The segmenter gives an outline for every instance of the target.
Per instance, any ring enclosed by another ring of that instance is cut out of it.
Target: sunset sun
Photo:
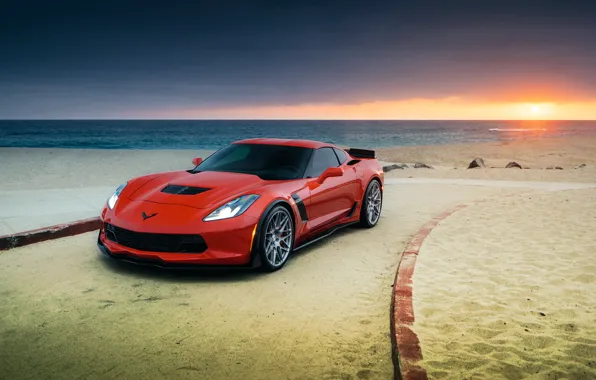
[[[538,104],[536,103],[532,104],[528,104],[524,106],[524,111],[523,111],[527,118],[534,119],[546,119],[550,118],[554,116],[556,111],[556,104],[552,102],[547,103],[542,103]]]

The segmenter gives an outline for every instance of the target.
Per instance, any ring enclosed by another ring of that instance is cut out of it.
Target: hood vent
[[[186,186],[174,185],[170,184],[163,188],[161,192],[169,194],[186,195],[196,195],[211,189],[206,188],[202,188],[198,187]]]

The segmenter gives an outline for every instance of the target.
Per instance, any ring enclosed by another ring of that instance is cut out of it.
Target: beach
[[[594,378],[596,341],[591,338],[596,330],[595,269],[590,260],[595,248],[591,231],[596,227],[596,189],[551,191],[550,183],[581,183],[588,186],[596,181],[596,138],[574,137],[491,143],[381,148],[378,157],[384,161],[408,164],[408,168],[387,172],[382,218],[372,230],[348,229],[293,256],[283,270],[270,275],[232,272],[183,275],[111,265],[98,255],[94,232],[0,252],[0,342],[0,366],[10,379],[40,378],[57,379],[89,378],[330,379],[393,379],[390,314],[394,278],[406,243],[433,217],[460,204],[469,204],[440,223],[431,233],[420,249],[413,279],[414,330],[419,337],[423,355],[422,366],[431,378],[511,378],[532,377]],[[191,158],[208,155],[210,151],[0,148],[0,191],[74,189],[115,186],[138,174],[192,168]],[[481,156],[488,168],[466,169],[469,161]],[[512,160],[530,169],[503,168]],[[506,186],[498,181],[518,181],[519,187]],[[417,161],[434,168],[412,168]]]
[[[432,165],[435,170],[415,170],[411,168],[391,172],[392,176],[405,177],[412,176],[436,178],[459,178],[505,180],[586,182],[596,182],[596,137],[577,137],[538,139],[471,144],[408,146],[377,149],[379,159],[389,162],[410,163],[422,162]],[[194,157],[207,158],[214,150],[150,150],[27,148],[0,148],[0,176],[3,180],[0,186],[0,190],[16,190],[26,188],[44,189],[103,186],[109,185],[116,186],[132,177],[149,173],[193,168],[191,161]],[[470,161],[477,157],[483,158],[489,170],[466,170]],[[505,169],[506,164],[513,161],[531,169]],[[550,169],[559,166],[564,170]],[[579,168],[582,164],[587,166]]]
[[[596,182],[596,137],[570,137],[535,139],[522,139],[515,141],[502,141],[486,143],[424,146],[413,146],[378,149],[379,155],[384,161],[411,163],[420,162],[432,164],[436,170],[427,170],[423,172],[407,170],[393,172],[394,175],[405,177],[413,175],[436,178],[456,178],[529,181],[595,182]],[[483,159],[487,169],[466,170],[473,159],[478,157]],[[526,169],[506,168],[508,162],[515,162]]]

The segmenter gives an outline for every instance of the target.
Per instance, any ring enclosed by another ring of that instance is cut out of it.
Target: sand
[[[585,359],[593,354],[594,314],[594,268],[587,255],[593,249],[594,189],[557,193],[510,187],[416,183],[387,185],[382,220],[373,230],[350,229],[295,255],[283,270],[269,275],[233,271],[184,275],[111,264],[100,257],[92,233],[0,252],[0,365],[3,377],[13,379],[201,378],[221,379],[392,379],[389,308],[395,271],[405,244],[427,220],[456,204],[533,190],[533,196],[492,201],[458,212],[438,226],[422,249],[414,280],[415,330],[421,335],[425,366],[432,376],[495,378],[531,374],[535,377],[581,378],[583,372],[593,375],[594,362]],[[596,182],[595,139],[553,139],[509,144],[393,148],[380,150],[382,160],[402,162],[423,161],[436,169],[410,169],[390,171],[386,178],[466,178],[558,182]],[[118,184],[137,174],[190,168],[192,157],[210,152],[180,151],[104,151],[53,149],[0,149],[0,190],[88,187]],[[490,167],[515,160],[533,169],[464,169],[466,163],[480,154]],[[454,267],[474,283],[443,282]],[[565,170],[545,170],[548,165],[561,165]],[[477,261],[457,260],[455,254]],[[444,247],[450,254],[439,254]]]
[[[390,379],[393,375],[389,329],[389,306],[393,280],[402,248],[415,231],[436,213],[457,203],[502,193],[502,189],[464,188],[457,186],[418,185],[387,187],[384,209],[379,225],[371,230],[350,229],[294,256],[283,270],[269,275],[234,272],[183,276],[110,265],[98,256],[94,233],[24,247],[0,253],[0,342],[0,365],[6,378],[87,379],[111,378],[300,379]]]
[[[593,234],[596,229],[596,189],[547,193],[537,192],[478,204],[455,213],[436,228],[425,242],[418,258],[414,278],[414,309],[416,320],[414,327],[420,339],[424,358],[421,363],[431,378],[444,379],[480,378],[503,379],[535,378],[540,379],[596,379],[596,241]]]
[[[400,147],[378,149],[380,159],[390,162],[401,162],[405,163],[424,162],[432,165],[434,169],[409,169],[392,171],[390,175],[398,177],[430,177],[538,181],[596,182],[596,137],[571,137],[478,144]],[[205,158],[213,152],[206,150],[104,150],[70,149],[8,148],[0,148],[0,190],[91,187],[121,184],[132,177],[148,173],[192,168],[191,158],[198,156]],[[487,165],[501,168],[467,170],[467,164],[476,157],[483,157]],[[510,160],[532,168],[529,170],[503,169]],[[546,170],[550,166],[560,166],[564,170]],[[583,163],[587,166],[579,169]]]
[[[205,158],[214,151],[206,150],[115,150],[32,148],[0,148],[0,190],[35,189],[56,189],[107,186],[116,186],[133,177],[155,172],[190,169],[194,167],[191,160],[195,157],[201,157]]]
[[[596,137],[582,137],[554,138],[530,140],[526,139],[518,141],[474,144],[385,148],[378,150],[380,159],[390,162],[411,163],[420,162],[431,164],[434,169],[415,169],[395,170],[390,173],[398,177],[409,177],[413,176],[426,177],[534,181],[596,182]],[[487,167],[482,169],[467,169],[469,163],[476,157],[482,157]],[[508,163],[514,161],[529,169],[504,168]],[[564,170],[548,169],[546,168],[560,166]],[[579,169],[582,164],[586,165]]]
[[[512,141],[502,141],[490,143],[442,145],[434,146],[413,146],[378,149],[380,157],[388,161],[397,162],[414,162],[421,161],[449,167],[466,167],[473,158],[482,157],[488,166],[504,166],[512,160],[531,168],[545,168],[549,166],[561,166],[568,169],[584,164],[596,164],[596,137],[582,136],[578,137],[531,139],[523,139]]]

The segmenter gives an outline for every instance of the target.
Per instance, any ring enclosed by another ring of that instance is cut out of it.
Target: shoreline
[[[526,139],[508,142],[443,145],[400,146],[389,148],[375,148],[379,160],[396,163],[411,163],[420,162],[430,165],[433,169],[409,169],[391,171],[391,175],[399,177],[420,176],[446,178],[496,179],[539,181],[596,182],[596,137],[568,137],[566,138]],[[170,150],[47,148],[0,148],[0,178],[4,179],[0,185],[0,190],[17,190],[23,188],[52,189],[103,186],[116,186],[135,176],[157,172],[189,169],[193,166],[190,160],[197,156],[206,157],[215,150]],[[467,169],[468,164],[476,157],[482,157],[488,168],[476,169]],[[531,169],[504,169],[509,162],[516,162]],[[548,170],[545,168],[558,166],[564,170]]]

